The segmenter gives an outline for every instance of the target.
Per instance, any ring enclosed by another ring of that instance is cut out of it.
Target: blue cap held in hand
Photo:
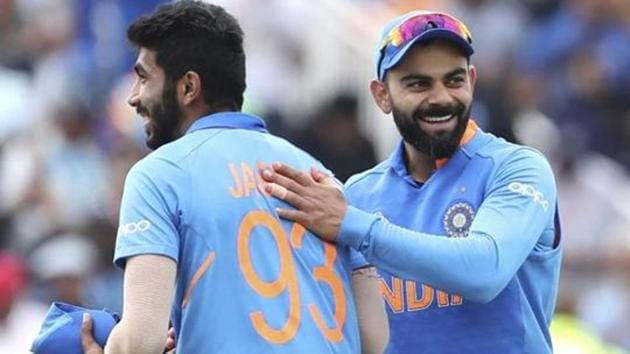
[[[110,333],[113,328],[120,319],[117,314],[106,310],[98,310],[88,309],[66,303],[58,302],[53,302],[47,313],[39,333],[32,346],[31,351],[36,354],[83,354],[81,343],[81,328],[84,312],[90,313],[93,323],[93,336],[95,340],[100,346],[104,347]]]

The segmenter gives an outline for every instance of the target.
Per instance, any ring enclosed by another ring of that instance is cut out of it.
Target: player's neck
[[[219,108],[212,108],[208,105],[204,103],[194,105],[190,106],[183,109],[183,118],[180,127],[180,133],[183,135],[190,127],[195,121],[203,117],[216,113],[231,111],[229,109]]]
[[[436,169],[436,161],[434,158],[427,154],[420,152],[407,143],[405,141],[405,160],[406,166],[411,176],[418,182],[423,183],[433,174]]]

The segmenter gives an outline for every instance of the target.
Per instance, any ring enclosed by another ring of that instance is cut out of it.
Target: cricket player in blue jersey
[[[182,353],[359,353],[382,353],[388,338],[384,305],[378,290],[378,278],[360,254],[345,245],[323,242],[298,224],[279,219],[274,209],[288,206],[265,193],[257,171],[272,161],[279,160],[303,169],[320,164],[306,153],[282,139],[269,134],[261,118],[240,112],[245,86],[245,60],[242,31],[235,19],[218,6],[196,1],[182,1],[159,7],[155,13],[137,19],[128,29],[128,39],[140,50],[135,67],[137,76],[129,101],[144,119],[148,146],[155,150],[131,169],[125,182],[114,263],[125,269],[122,321],[113,329],[104,349],[104,353],[162,353],[170,318],[177,337],[177,352]],[[87,353],[101,353],[101,348],[84,335],[83,346]],[[361,294],[355,301],[351,285]],[[84,329],[91,325],[87,318]]]
[[[463,23],[448,14],[423,11],[414,11],[394,19],[385,27],[377,54],[377,77],[370,86],[374,99],[383,112],[392,114],[402,139],[389,158],[373,168],[352,177],[345,186],[345,195],[325,183],[327,178],[317,170],[305,173],[284,163],[276,164],[261,173],[269,183],[266,190],[300,210],[279,210],[280,216],[300,223],[324,239],[354,247],[378,268],[382,278],[381,291],[386,301],[390,327],[389,353],[552,353],[549,326],[554,309],[561,261],[560,232],[554,176],[545,158],[533,149],[509,143],[479,129],[470,116],[476,72],[470,61],[473,51],[471,34]]]

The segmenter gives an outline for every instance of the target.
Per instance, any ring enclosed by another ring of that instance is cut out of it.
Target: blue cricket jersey
[[[305,170],[319,163],[309,155],[282,139],[267,133],[263,121],[257,117],[241,113],[217,113],[195,121],[185,136],[160,148],[137,163],[128,173],[123,196],[114,262],[123,268],[127,257],[144,254],[156,254],[169,257],[177,261],[177,279],[175,300],[172,311],[172,320],[178,335],[178,353],[360,353],[360,344],[356,312],[350,285],[352,269],[366,265],[363,257],[345,245],[337,246],[323,242],[296,224],[279,220],[274,208],[288,206],[282,202],[264,194],[257,169],[276,160]]]
[[[463,144],[451,159],[424,183],[417,183],[408,172],[403,159],[404,151],[402,142],[389,158],[372,169],[351,178],[346,184],[346,196],[350,204],[339,233],[339,241],[359,249],[368,261],[377,267],[382,277],[381,290],[386,302],[391,332],[388,353],[502,353],[521,353],[543,354],[552,352],[549,325],[555,306],[561,259],[559,222],[557,218],[555,181],[550,167],[544,157],[533,149],[512,144],[476,129],[469,141]]]

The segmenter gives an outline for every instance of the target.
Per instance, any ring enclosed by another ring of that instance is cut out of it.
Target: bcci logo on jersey
[[[470,203],[460,202],[449,207],[444,216],[443,223],[444,228],[448,236],[453,237],[464,237],[468,236],[469,230],[475,215],[475,211]]]

